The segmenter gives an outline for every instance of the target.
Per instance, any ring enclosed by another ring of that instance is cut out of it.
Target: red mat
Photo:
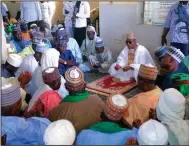
[[[86,90],[99,94],[105,95],[108,96],[112,94],[121,93],[121,94],[126,92],[135,87],[136,85],[137,87],[137,83],[136,82],[126,81],[122,82],[116,79],[116,78],[109,75],[107,75],[92,82],[87,84],[86,86]]]

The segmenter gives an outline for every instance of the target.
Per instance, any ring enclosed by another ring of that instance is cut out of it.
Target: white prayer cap
[[[183,60],[185,56],[180,50],[181,49],[178,49],[174,47],[170,46],[172,47],[169,47],[168,51],[166,53],[173,57],[177,62],[178,60],[178,64],[179,63]]]
[[[41,65],[42,71],[43,71],[48,68],[51,67],[58,67],[59,61],[59,57],[60,53],[55,49],[54,48],[50,48],[46,50],[43,52],[43,54],[41,60]]]
[[[46,49],[50,48],[49,47],[48,44],[47,44],[43,42],[41,40],[39,44],[37,44],[36,49],[37,52],[39,52],[43,53],[45,50]]]
[[[168,134],[167,130],[165,126],[159,122],[155,120],[150,120],[146,122],[141,125],[138,132],[137,136],[137,140],[140,146],[141,145],[167,145],[168,143]]]
[[[127,35],[127,39],[136,39],[136,35],[132,32],[129,32]]]
[[[10,83],[9,83],[7,78],[1,78],[2,80],[1,95],[1,106],[4,107],[12,105],[16,103],[21,99],[20,86],[18,85],[14,85]]]
[[[10,54],[7,59],[7,62],[11,65],[15,67],[19,67],[21,65],[22,61],[22,59],[19,55],[15,54]]]
[[[75,130],[71,122],[67,120],[60,120],[56,121],[50,124],[45,131],[43,138],[44,140],[45,145],[71,145],[73,144],[75,140],[76,134]]]

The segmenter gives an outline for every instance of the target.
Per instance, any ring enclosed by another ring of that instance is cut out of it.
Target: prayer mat
[[[92,82],[87,84],[86,86],[86,90],[94,93],[103,95],[108,96],[112,94],[122,93],[120,94],[122,94],[129,91],[131,89],[137,86],[137,83],[136,82],[126,81],[122,82],[114,77],[110,76],[111,75],[107,75],[103,77],[96,80]]]

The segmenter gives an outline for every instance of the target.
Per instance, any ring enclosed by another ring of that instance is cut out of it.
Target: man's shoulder
[[[147,48],[142,45],[139,44],[138,49],[137,47],[137,51],[144,52],[148,52]]]

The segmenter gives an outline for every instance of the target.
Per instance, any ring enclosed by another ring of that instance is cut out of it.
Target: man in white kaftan
[[[89,68],[95,69],[99,69],[97,70],[101,73],[108,73],[108,70],[111,65],[113,62],[112,53],[108,48],[104,46],[104,43],[102,39],[98,37],[97,41],[96,39],[95,47],[96,51],[95,55],[91,55],[87,58],[89,58],[90,65],[87,66],[92,66]]]
[[[40,4],[41,11],[42,15],[42,21],[43,19],[45,23],[46,21],[47,27],[47,28],[51,30],[51,17],[52,11],[51,10],[50,3],[45,1],[41,1]]]
[[[62,12],[63,10],[63,14],[65,17],[64,21],[65,25],[65,28],[68,35],[68,37],[74,38],[72,37],[74,37],[72,25],[72,19],[74,11],[75,2],[73,1],[64,1],[63,4],[64,5],[63,8]]]
[[[135,78],[136,81],[137,79],[138,73],[140,66],[140,64],[151,64],[152,66],[156,66],[148,50],[143,46],[138,44],[135,37],[134,33],[128,33],[127,36],[126,42],[127,46],[123,49],[117,59],[117,62],[112,65],[108,71],[110,75],[115,77],[121,80],[122,81],[126,81],[132,79],[130,78]]]

